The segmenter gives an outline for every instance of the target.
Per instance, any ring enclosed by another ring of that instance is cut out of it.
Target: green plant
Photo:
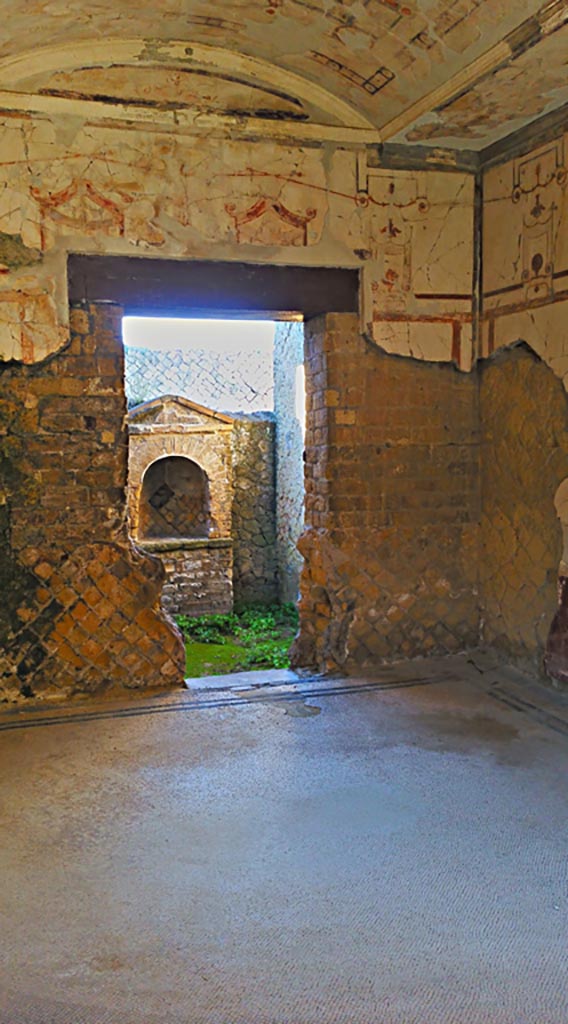
[[[289,666],[289,648],[298,625],[298,611],[294,604],[262,606],[244,606],[231,615],[206,615],[196,618],[179,614],[175,619],[184,636],[187,652],[187,668],[190,675],[204,675],[216,669],[219,673],[258,668],[285,668]],[[223,654],[224,647],[227,653]]]
[[[176,621],[185,639],[199,641],[203,643],[222,644],[226,642],[229,637],[233,636],[235,630],[238,626],[238,617],[232,614],[227,615],[207,615],[197,618],[190,617],[185,615],[177,615]]]
[[[289,651],[291,639],[287,637],[288,638],[272,639],[257,642],[246,653],[242,663],[243,669],[267,667],[276,669],[289,667],[290,662]]]

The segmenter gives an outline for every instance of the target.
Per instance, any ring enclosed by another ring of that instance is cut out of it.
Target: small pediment
[[[129,426],[133,428],[145,428],[152,427],[168,429],[173,428],[213,429],[232,425],[233,421],[231,417],[199,405],[181,396],[165,395],[139,405],[131,410],[128,417]]]

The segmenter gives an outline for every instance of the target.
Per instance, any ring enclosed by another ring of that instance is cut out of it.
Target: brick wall
[[[548,632],[555,612],[558,568],[562,552],[562,533],[554,505],[554,497],[559,484],[568,474],[568,401],[563,386],[550,369],[524,345],[501,352],[481,366],[480,374],[480,407],[482,430],[482,512],[480,574],[483,642],[508,661],[530,670],[543,673],[542,660]]]
[[[293,652],[296,665],[355,671],[387,659],[456,652],[478,643],[477,559],[479,510],[479,458],[476,378],[449,367],[384,355],[360,336],[355,315],[334,315],[312,321],[306,328],[306,362],[308,405],[308,430],[306,438],[306,530],[299,544],[305,560],[301,584],[301,631]]]
[[[87,691],[117,686],[130,688],[172,685],[183,679],[184,659],[181,639],[159,608],[163,571],[159,562],[135,550],[127,537],[125,496],[127,456],[119,310],[93,307],[73,310],[71,343],[60,353],[34,366],[0,364],[0,450],[2,489],[0,500],[0,586],[11,598],[0,603],[0,689],[5,695]]]
[[[456,652],[483,642],[519,665],[540,670],[545,643],[556,606],[556,579],[562,544],[554,503],[556,488],[568,474],[568,415],[566,394],[551,370],[523,345],[498,354],[469,376],[449,367],[386,355],[361,337],[355,315],[334,315],[313,320],[306,328],[308,427],[306,439],[306,529],[302,538],[301,631],[293,653],[297,665],[357,672],[389,659]],[[0,499],[0,586],[9,599],[0,603],[0,677],[3,695],[84,692],[107,688],[174,685],[183,679],[183,646],[159,605],[164,573],[158,560],[134,548],[128,539],[125,500],[127,450],[119,310],[93,306],[74,310],[71,344],[61,353],[33,366],[1,365],[0,452],[3,489]],[[239,601],[275,598],[273,422],[243,419],[235,426],[242,471],[234,479]],[[215,570],[220,580],[228,571],[231,547],[220,545]],[[205,563],[187,573],[196,589]]]
[[[162,605],[170,615],[183,614],[193,616],[208,614],[227,614],[233,611],[233,548],[231,539],[216,539],[218,540],[186,542],[177,546],[172,542],[151,542],[141,544],[143,549],[159,555],[165,570],[166,576],[162,592]]]

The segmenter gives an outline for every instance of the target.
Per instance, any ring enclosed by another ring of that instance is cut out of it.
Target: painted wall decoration
[[[203,0],[166,0],[159,7],[147,0],[118,9],[114,0],[94,0],[87,11],[82,0],[12,0],[0,47],[0,60],[33,48],[70,46],[70,51],[87,39],[91,47],[102,41],[107,45],[104,67],[116,63],[112,40],[146,40],[136,63],[161,68],[172,62],[167,43],[172,40],[187,40],[184,54],[176,57],[174,71],[196,67],[191,43],[214,45],[269,62],[278,67],[303,76],[309,84],[320,85],[364,113],[374,125],[383,125],[458,73],[543,6],[543,0],[433,0],[344,0],[228,0],[219,11]],[[42,70],[41,59],[9,76],[5,88],[74,89],[64,74],[69,65],[59,60]],[[94,70],[82,72],[76,84],[94,96],[106,93],[105,77]],[[121,72],[112,70],[111,93],[132,100],[132,82],[120,82]],[[164,91],[162,73],[144,92],[145,99],[157,100]],[[84,69],[97,62],[86,55]]]
[[[127,64],[116,64],[110,67],[88,67],[38,75],[26,81],[26,88],[36,90],[39,94],[78,99],[95,99],[110,103],[119,101],[161,109],[187,107],[194,107],[205,112],[215,111],[227,115],[264,117],[269,120],[308,120],[311,113],[309,105],[276,89],[265,87],[243,75],[239,77],[203,69],[134,66]]]
[[[398,172],[368,169],[359,200],[369,215],[367,222],[369,263],[367,267],[363,314],[371,336],[386,351],[430,360],[453,361],[464,370],[472,366],[473,179],[465,174],[433,175],[429,172]]]
[[[190,259],[207,258],[361,268],[363,285],[362,329],[387,350],[428,359],[454,360],[466,370],[471,363],[471,275],[473,244],[473,183],[466,175],[430,171],[413,174],[369,168],[364,151],[326,144],[304,147],[262,142],[191,138],[78,122],[75,118],[8,117],[0,126],[0,350],[3,358],[33,362],[60,348],[67,336],[66,255],[72,251],[115,254],[146,253]]]
[[[225,209],[234,223],[237,242],[249,242],[253,244],[271,244],[271,240],[276,236],[280,236],[281,244],[308,246],[309,242],[308,225],[317,215],[317,209],[309,208],[303,213],[294,213],[281,202],[263,197],[247,209],[239,210],[235,203],[225,204]]]
[[[566,331],[566,318],[568,309],[568,136],[564,135],[527,155],[491,170],[485,175],[484,190],[483,303],[482,355],[488,355],[496,349],[519,340],[525,340],[568,385],[568,339]]]
[[[564,29],[549,36],[497,70],[483,76],[474,86],[420,119],[414,126],[400,133],[396,141],[408,143],[424,143],[481,149],[502,138],[504,124],[510,133],[552,109],[568,102],[568,31]]]

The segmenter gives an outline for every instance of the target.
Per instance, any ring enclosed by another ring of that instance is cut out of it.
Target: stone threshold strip
[[[147,699],[143,702],[112,707],[77,710],[67,707],[58,712],[17,709],[0,713],[0,732],[70,723],[83,723],[177,712],[186,712],[231,707],[244,707],[258,704],[299,703],[318,698],[407,689],[451,682],[473,684],[489,697],[536,722],[564,736],[568,736],[568,696],[539,686],[518,684],[512,679],[506,685],[498,680],[467,678],[454,671],[438,671],[426,676],[415,676],[404,679],[376,680],[357,683],[317,675],[305,677],[300,684],[252,684],[248,694],[245,687],[234,694],[223,690],[220,696],[213,696],[206,690],[187,700],[176,694],[169,695],[167,701]],[[566,714],[557,713],[560,707]],[[489,673],[481,671],[482,677]]]
[[[77,711],[62,709],[59,713],[27,711],[7,712],[5,718],[0,721],[0,732],[20,729],[134,717],[184,711],[195,711],[231,707],[241,707],[257,704],[300,703],[317,698],[335,696],[349,696],[354,694],[403,689],[431,685],[442,682],[460,682],[458,675],[437,674],[387,682],[379,680],[359,683],[342,683],[310,686],[309,683],[322,683],[322,676],[309,677],[303,680],[303,685],[293,684],[288,687],[278,686],[278,692],[269,692],[275,688],[269,685],[251,688],[250,695],[241,693],[234,696],[227,694],[219,697],[203,696],[187,700],[172,700],[166,703],[143,703],[106,709],[96,708]],[[25,717],[11,718],[11,714]]]
[[[568,714],[564,717],[538,705],[521,694],[516,687],[506,687],[499,683],[494,683],[483,692],[497,701],[518,712],[525,714],[534,721],[551,729],[564,736],[568,736]]]

